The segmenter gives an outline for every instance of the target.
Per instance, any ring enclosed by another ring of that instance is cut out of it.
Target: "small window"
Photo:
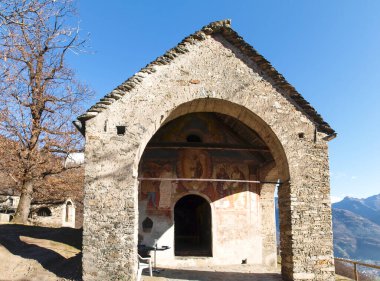
[[[302,132],[298,134],[299,138],[302,139],[304,138],[304,133]]]
[[[108,123],[107,119],[104,123],[104,132],[107,132],[107,127]]]
[[[44,207],[40,208],[37,212],[37,215],[40,216],[44,217],[51,216],[52,214],[50,209],[46,207]]]
[[[198,135],[192,134],[190,135],[188,135],[186,139],[188,143],[189,142],[198,142],[198,143],[202,142],[202,140]]]
[[[120,135],[125,135],[126,130],[126,126],[116,126],[117,130],[117,135],[122,136]]]

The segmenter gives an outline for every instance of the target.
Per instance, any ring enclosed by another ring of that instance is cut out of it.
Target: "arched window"
[[[66,212],[65,221],[68,222],[70,221],[71,214],[72,204],[69,200],[66,204]]]
[[[189,142],[192,142],[201,143],[202,141],[201,137],[197,135],[193,134],[189,135],[188,135],[186,139],[188,143]]]
[[[48,217],[46,216],[51,216],[52,214],[50,209],[46,207],[44,207],[40,208],[37,212],[37,216]]]

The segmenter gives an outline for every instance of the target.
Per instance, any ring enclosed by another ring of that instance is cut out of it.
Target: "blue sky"
[[[348,0],[322,1],[237,1],[129,1],[123,0],[106,1],[80,0],[78,4],[81,34],[90,34],[90,47],[86,54],[74,55],[69,56],[69,63],[76,71],[79,79],[86,82],[96,93],[95,100],[88,101],[90,105],[103,96],[147,64],[174,46],[185,37],[210,22],[223,19],[232,19],[232,28],[236,31],[274,66],[316,109],[337,132],[339,137],[330,142],[331,194],[335,197],[353,196],[361,198],[380,193],[380,94],[380,1],[352,1]]]

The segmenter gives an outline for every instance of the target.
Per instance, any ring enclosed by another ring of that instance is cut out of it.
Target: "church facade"
[[[279,212],[281,264],[283,280],[334,280],[328,150],[328,141],[336,136],[334,131],[305,99],[259,54],[234,31],[228,20],[212,23],[186,38],[178,45],[145,67],[102,99],[74,122],[86,139],[85,160],[85,186],[83,236],[83,280],[134,280],[137,272],[137,248],[158,246],[161,250],[157,259],[159,265],[193,263],[203,260],[209,264],[231,264],[244,262],[274,266],[277,262],[276,230],[274,213],[275,191],[277,186]]]

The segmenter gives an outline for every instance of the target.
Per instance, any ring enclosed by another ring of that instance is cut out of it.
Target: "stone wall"
[[[32,206],[31,211],[31,216],[29,217],[29,221],[34,225],[49,227],[61,227],[62,225],[62,214],[63,210],[62,208],[62,204],[40,204]],[[40,215],[39,216],[38,211],[43,208],[47,208],[51,213],[51,215]]]
[[[70,199],[64,202],[52,204],[53,203],[46,203],[32,204],[31,209],[31,215],[29,218],[29,220],[32,224],[47,227],[70,227],[75,228],[75,206]],[[43,208],[47,208],[51,213],[51,215],[45,216],[39,215],[39,211]],[[71,204],[68,208],[67,206],[68,201]]]
[[[84,205],[83,274],[84,280],[134,280],[137,269],[136,258],[138,215],[138,165],[146,144],[162,124],[185,114],[193,112],[217,112],[233,116],[255,130],[270,148],[276,163],[277,176],[283,183],[279,190],[282,266],[283,280],[333,280],[333,270],[331,220],[331,209],[329,195],[329,173],[326,134],[316,131],[316,124],[281,90],[273,86],[271,78],[266,76],[261,69],[221,36],[208,34],[204,40],[186,43],[187,52],[178,56],[173,62],[154,66],[154,73],[139,73],[140,84],[99,114],[86,122],[86,172]],[[117,134],[117,126],[125,126],[125,134]]]

